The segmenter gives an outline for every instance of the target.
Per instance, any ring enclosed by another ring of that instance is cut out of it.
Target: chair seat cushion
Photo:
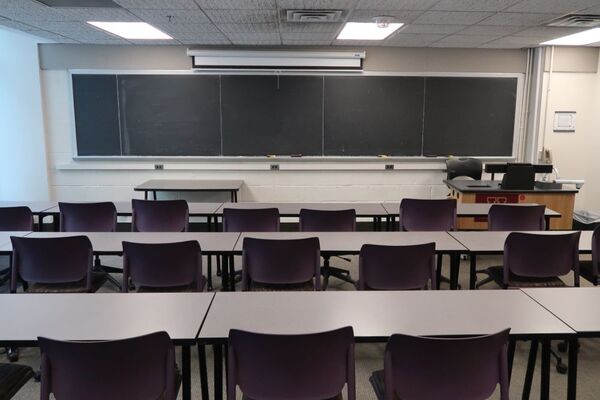
[[[594,274],[592,263],[591,261],[580,261],[579,265],[580,269],[580,274],[583,278],[596,285],[598,284],[598,276]]]
[[[82,293],[87,292],[86,285],[86,279],[77,282],[65,283],[54,283],[50,284],[42,283],[31,283],[26,291],[29,293]],[[107,281],[107,275],[102,272],[92,272],[92,281],[91,292],[95,292]]]
[[[251,290],[254,291],[314,291],[314,284],[312,280],[305,283],[295,284],[270,284],[255,282],[251,282]]]
[[[31,367],[17,364],[4,364],[0,364],[0,400],[7,400],[13,397],[20,389],[24,385],[35,375]]]
[[[533,277],[524,277],[516,275],[511,272],[509,278],[508,287],[521,287],[525,288],[530,287],[565,287],[566,285],[560,278],[556,277],[543,278]],[[500,266],[487,267],[487,271],[491,278],[500,286],[504,286],[504,268]]]
[[[204,291],[206,284],[206,278],[202,277],[200,282],[199,289],[195,282],[191,284],[182,286],[166,287],[155,287],[141,286],[135,290],[139,293],[159,293],[182,292],[200,292]]]

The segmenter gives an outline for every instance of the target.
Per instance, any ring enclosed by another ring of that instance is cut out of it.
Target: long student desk
[[[237,202],[238,194],[243,184],[243,180],[149,180],[135,187],[133,191],[143,191],[146,200],[148,197],[148,193],[153,192],[153,198],[156,199],[156,192],[226,192],[230,193],[231,202]]]
[[[542,339],[544,353],[541,378],[541,399],[549,399],[550,357],[550,339],[570,339],[575,335],[574,331],[522,292],[509,290],[505,291],[432,291],[377,292],[373,291],[353,292],[265,292],[217,293],[198,337],[200,344],[213,345],[215,356],[215,399],[222,400],[223,372],[222,359],[223,347],[227,342],[230,328],[274,334],[299,334],[325,331],[352,325],[357,342],[384,342],[394,333],[434,336],[457,336],[489,334],[511,327],[511,339]]]
[[[501,231],[472,231],[468,232],[462,231],[448,232],[453,237],[467,249],[470,256],[470,288],[474,290],[476,278],[477,260],[477,255],[494,255],[503,254],[504,250],[504,244],[507,237],[511,232]],[[579,251],[582,255],[591,253],[592,247],[592,239],[593,231],[581,231],[579,246]],[[536,231],[529,233],[540,234],[561,234],[573,232],[574,231]]]
[[[457,218],[483,218],[487,219],[490,209],[493,204],[487,203],[463,203],[459,202],[457,205]],[[399,214],[400,202],[385,202],[381,204],[387,211],[389,215],[387,222],[388,226],[387,230],[391,230],[395,225],[395,220]],[[550,229],[551,219],[561,218],[561,214],[558,212],[546,207],[545,212],[546,229]],[[537,205],[534,203],[510,204],[511,205],[519,205],[523,206],[530,205]]]
[[[30,347],[38,345],[38,336],[62,340],[90,341],[99,340],[114,340],[138,336],[158,331],[166,331],[170,336],[174,344],[182,347],[183,398],[187,400],[191,399],[190,347],[196,344],[197,336],[214,296],[214,293],[180,293],[158,294],[139,293],[133,294],[0,294],[0,308],[2,312],[2,322],[0,326],[0,346]]]

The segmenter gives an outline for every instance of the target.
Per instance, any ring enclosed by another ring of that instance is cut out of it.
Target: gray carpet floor
[[[592,339],[583,339],[581,343],[579,355],[578,382],[578,399],[586,400],[599,399],[600,393],[597,389],[597,378],[600,374],[600,340]],[[368,400],[376,398],[369,383],[368,379],[372,371],[383,368],[383,360],[384,344],[357,344],[356,349],[356,364],[357,398]],[[510,390],[511,398],[520,398],[521,394],[529,347],[528,343],[518,342],[516,351]],[[558,374],[554,367],[555,363],[553,358],[551,376],[551,399],[566,399],[566,375]],[[200,390],[197,354],[193,350],[192,355],[192,399],[201,399]],[[39,364],[39,350],[35,348],[20,349],[20,362],[37,368]],[[39,398],[39,384],[32,380],[14,398],[18,400],[35,399]],[[333,260],[334,265],[349,269],[355,278],[358,274],[357,258],[353,256],[351,264],[340,260]],[[468,288],[468,261],[462,260],[460,282],[463,288]],[[539,362],[542,355],[538,355],[538,362],[532,390],[532,399],[539,398]],[[477,264],[481,267],[488,265],[499,265],[501,257],[480,257]],[[332,279],[329,290],[354,290],[351,285]],[[103,263],[109,265],[120,266],[121,260],[116,257],[103,258]],[[208,349],[209,379],[212,383],[212,351]],[[111,292],[115,290],[109,283],[101,291]],[[492,283],[486,286],[484,290],[494,290],[499,289]],[[0,292],[7,292],[9,288],[5,286],[0,288]],[[492,399],[498,399],[499,395],[495,393]],[[7,263],[5,259],[0,261],[0,265]],[[442,285],[443,290],[447,290],[447,285]],[[582,285],[589,285],[583,279]],[[221,282],[216,277],[213,282]],[[566,354],[563,355],[566,363]],[[555,342],[552,347],[557,347]]]

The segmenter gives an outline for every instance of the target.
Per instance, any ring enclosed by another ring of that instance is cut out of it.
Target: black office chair
[[[483,168],[483,165],[481,160],[473,158],[450,158],[446,160],[447,180],[451,180],[460,177],[469,177],[475,180],[481,180]]]

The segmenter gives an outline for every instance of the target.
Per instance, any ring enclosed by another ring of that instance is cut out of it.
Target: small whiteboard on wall
[[[554,123],[553,130],[554,132],[573,133],[575,132],[575,120],[576,112],[572,111],[556,111],[554,117]]]

